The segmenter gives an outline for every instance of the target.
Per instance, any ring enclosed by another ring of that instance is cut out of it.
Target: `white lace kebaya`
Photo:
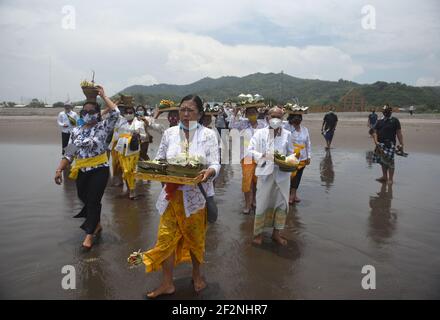
[[[213,168],[216,172],[215,176],[210,178],[207,182],[202,184],[208,196],[214,196],[214,190],[213,181],[218,175],[220,170],[219,155],[219,147],[217,138],[214,131],[198,124],[197,129],[190,131],[190,143],[186,139],[183,130],[178,126],[171,127],[164,132],[155,160],[166,159],[170,159],[174,158],[179,154],[188,150],[189,156],[198,156],[204,159],[208,168]],[[183,191],[185,213],[186,217],[205,207],[205,199],[197,186],[187,185],[182,185],[177,189]],[[157,201],[156,206],[161,216],[167,208],[169,202],[166,198],[165,186],[161,192]]]

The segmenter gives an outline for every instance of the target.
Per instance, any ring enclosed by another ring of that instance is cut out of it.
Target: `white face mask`
[[[272,118],[269,120],[269,124],[271,128],[276,129],[280,128],[282,124],[282,120],[277,118]]]
[[[86,114],[83,118],[84,122],[87,124],[91,124],[98,121],[98,114],[90,115],[91,114]]]
[[[134,114],[126,114],[124,117],[129,121],[133,120],[134,118]]]

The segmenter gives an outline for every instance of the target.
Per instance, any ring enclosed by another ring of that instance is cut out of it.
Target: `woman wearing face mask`
[[[263,228],[268,227],[273,228],[272,239],[281,245],[287,245],[287,240],[280,235],[280,231],[284,229],[286,219],[289,206],[288,203],[289,194],[290,172],[284,172],[280,170],[278,166],[274,164],[274,155],[275,151],[287,156],[293,154],[293,145],[291,133],[283,128],[282,118],[284,113],[282,109],[278,107],[274,107],[268,112],[269,127],[264,128],[256,131],[250,142],[249,151],[257,162],[256,175],[258,176],[257,189],[256,206],[254,226],[254,238],[253,242],[258,245],[262,244],[263,235]]]
[[[243,210],[243,214],[249,214],[252,208],[255,207],[255,198],[257,178],[255,175],[256,163],[252,158],[252,156],[248,151],[249,143],[256,129],[261,129],[267,127],[268,125],[265,119],[258,119],[258,112],[257,107],[245,107],[245,114],[246,118],[239,119],[237,115],[240,109],[236,108],[232,117],[231,116],[229,125],[230,129],[236,129],[240,131],[240,136],[243,137],[244,142],[244,146],[241,148],[240,155],[242,170],[242,192],[244,193],[245,201],[245,206]]]
[[[297,157],[300,162],[297,171],[293,172],[291,176],[291,189],[290,193],[289,204],[298,203],[301,201],[297,195],[297,190],[299,186],[305,166],[309,165],[311,160],[311,145],[310,136],[307,128],[301,125],[303,112],[299,111],[293,111],[289,116],[284,126],[285,129],[291,132],[294,146],[294,151]]]
[[[69,177],[75,179],[79,198],[84,203],[84,207],[76,217],[83,217],[87,219],[80,227],[87,233],[83,243],[84,248],[90,249],[93,244],[93,236],[98,234],[102,229],[100,224],[101,206],[101,200],[104,193],[109,175],[109,165],[106,151],[107,149],[106,139],[108,135],[113,130],[119,115],[119,111],[114,103],[106,96],[103,88],[99,86],[99,96],[105,101],[109,115],[106,120],[101,121],[100,106],[95,102],[86,102],[83,107],[84,117],[84,125],[73,129],[66,151],[56,171],[55,178],[55,184],[62,184],[62,171],[74,160]]]
[[[141,142],[140,159],[144,161],[149,160],[148,153],[149,144],[153,142],[153,138],[149,131],[149,129],[155,130],[161,134],[163,133],[164,129],[162,125],[158,123],[156,123],[154,117],[147,115],[146,107],[139,105],[136,109],[136,116],[138,120],[143,122],[146,135],[145,140]]]
[[[139,158],[140,152],[140,145],[142,141],[145,141],[146,137],[144,123],[135,118],[135,110],[133,106],[128,106],[125,108],[124,119],[120,123],[117,129],[118,133],[118,139],[115,148],[122,170],[122,176],[126,183],[129,194],[129,198],[133,200],[136,198],[135,189],[135,179],[134,175]]]
[[[197,186],[172,184],[166,183],[156,203],[161,216],[159,225],[158,238],[155,247],[142,255],[147,272],[157,271],[162,267],[163,275],[161,286],[146,295],[150,298],[154,298],[160,295],[174,293],[175,289],[173,281],[173,270],[176,265],[183,262],[192,262],[192,277],[194,289],[197,293],[206,288],[206,283],[201,275],[200,266],[204,259],[206,226],[207,222],[207,212],[205,206],[205,199]],[[188,95],[182,99],[179,112],[180,120],[179,126],[169,128],[164,133],[155,159],[172,159],[183,152],[191,156],[198,156],[205,160],[205,164],[208,168],[201,171],[202,185],[209,197],[214,195],[213,179],[218,175],[220,169],[218,149],[218,143],[214,131],[206,128],[198,123],[203,113],[203,104],[201,98],[195,95]]]

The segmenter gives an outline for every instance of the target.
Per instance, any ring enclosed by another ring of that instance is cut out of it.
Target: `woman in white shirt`
[[[250,214],[252,207],[255,207],[255,202],[257,178],[255,175],[256,164],[249,153],[248,150],[249,143],[256,130],[267,127],[267,123],[265,119],[257,119],[258,115],[257,107],[253,106],[245,107],[244,115],[247,117],[242,119],[238,114],[241,108],[236,108],[234,113],[230,119],[229,127],[231,130],[238,129],[240,137],[243,137],[243,149],[240,145],[240,155],[242,170],[242,190],[245,200],[245,205],[243,209],[243,214]]]
[[[284,127],[286,129],[292,133],[292,138],[294,146],[295,153],[300,163],[298,167],[298,170],[292,173],[291,182],[291,188],[290,195],[289,204],[298,203],[301,201],[297,195],[297,190],[299,186],[305,166],[309,165],[311,160],[311,145],[310,136],[307,128],[301,125],[302,119],[302,111],[295,111],[289,115],[288,120]]]
[[[160,133],[162,135],[164,130],[163,126],[155,121],[154,117],[148,115],[145,106],[139,105],[136,109],[136,116],[138,120],[143,122],[145,128],[146,136],[145,140],[141,142],[140,160],[149,160],[148,152],[149,144],[153,142],[153,138],[149,131],[151,129]]]
[[[158,233],[158,237],[155,247],[141,255],[147,272],[158,271],[161,267],[163,271],[162,283],[158,288],[147,294],[148,298],[154,298],[160,295],[174,293],[175,289],[173,281],[173,269],[175,265],[184,262],[192,262],[193,270],[192,274],[194,289],[197,293],[205,288],[206,284],[201,275],[200,266],[204,259],[206,226],[207,222],[207,215],[205,198],[197,186],[166,183],[157,201],[156,206],[161,216]],[[202,185],[206,192],[208,197],[214,195],[213,179],[217,176],[220,170],[218,144],[214,131],[204,127],[198,123],[203,113],[203,103],[199,96],[189,95],[182,99],[179,110],[180,125],[167,129],[164,133],[155,160],[164,159],[170,160],[183,153],[191,157],[196,156],[203,160],[208,169],[201,170]]]
[[[140,148],[140,143],[146,139],[146,134],[143,122],[136,119],[135,116],[135,110],[133,106],[128,106],[125,108],[124,119],[118,123],[116,130],[118,133],[118,139],[114,149],[117,153],[118,158],[122,171],[122,175],[127,185],[129,192],[129,198],[133,200],[136,198],[135,189],[135,179],[134,174],[139,160]]]
[[[268,112],[269,123],[269,127],[257,130],[250,141],[249,151],[257,162],[257,167],[255,173],[258,178],[256,196],[256,207],[254,225],[254,238],[253,243],[260,245],[263,239],[262,235],[264,227],[269,227],[273,228],[272,239],[281,245],[287,245],[287,240],[280,235],[280,231],[284,229],[288,210],[289,209],[288,200],[289,197],[290,173],[281,171],[278,166],[274,164],[274,154],[276,151],[283,155],[290,156],[293,152],[292,133],[282,128],[283,109],[275,107]]]

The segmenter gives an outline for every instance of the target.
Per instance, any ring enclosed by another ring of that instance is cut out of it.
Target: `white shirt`
[[[66,115],[66,111],[62,111],[58,114],[57,121],[58,125],[63,133],[71,133],[71,132],[76,125],[72,125],[67,115],[68,115],[76,121],[80,118],[79,117],[75,112],[71,111],[69,111]]]
[[[239,130],[240,136],[244,137],[243,138],[243,142],[244,148],[240,147],[240,159],[244,159],[250,155],[248,151],[249,142],[257,129],[261,129],[269,126],[268,125],[267,121],[262,119],[257,119],[257,125],[255,129],[247,118],[241,118],[237,116],[231,116],[230,120],[229,129],[235,129]]]
[[[147,135],[150,135],[148,131],[148,129],[151,129],[161,134],[163,134],[164,130],[165,130],[163,125],[159,123],[156,123],[154,117],[149,116],[145,116],[146,121],[147,119],[148,124],[145,124],[146,130]]]
[[[293,145],[291,132],[282,128],[280,135],[273,137],[274,133],[274,130],[267,127],[262,129],[257,130],[251,140],[248,149],[253,156],[257,163],[255,174],[257,176],[264,176],[272,174],[276,172],[277,175],[276,180],[282,180],[290,177],[290,172],[279,171],[277,167],[274,165],[273,159],[267,159],[263,158],[263,154],[273,153],[277,150],[280,154],[288,156],[293,154]],[[276,170],[274,170],[275,166]]]
[[[210,178],[207,182],[202,184],[208,196],[214,196],[214,190],[213,181],[218,175],[221,167],[219,162],[218,141],[213,130],[202,126],[198,125],[197,129],[190,133],[190,141],[188,151],[190,155],[197,155],[205,159],[207,167],[214,169],[216,173],[215,177]],[[156,160],[173,158],[185,150],[187,141],[182,130],[177,125],[166,130],[163,135],[157,154],[155,158]],[[185,214],[188,218],[193,213],[205,207],[205,199],[200,191],[198,186],[186,185],[182,185],[177,189],[183,191]],[[168,200],[165,199],[166,195],[165,188],[163,188],[156,203],[156,207],[161,215],[164,213],[168,205]]]
[[[304,147],[300,152],[300,157],[298,160],[302,161],[303,160],[311,159],[311,142],[309,133],[307,128],[301,125],[300,126],[300,131],[295,130],[295,126],[291,125],[286,121],[284,125],[285,129],[291,132],[292,136],[293,143],[296,144],[304,145]]]
[[[117,134],[117,143],[115,147],[115,150],[121,153],[125,153],[126,156],[136,153],[140,151],[140,143],[138,149],[133,151],[129,149],[128,138],[122,137],[120,136],[124,134],[129,134],[131,135],[136,132],[140,134],[141,141],[144,141],[146,138],[146,134],[145,130],[144,123],[134,118],[130,124],[124,117],[117,122],[118,127],[114,129],[116,130],[114,134]]]

